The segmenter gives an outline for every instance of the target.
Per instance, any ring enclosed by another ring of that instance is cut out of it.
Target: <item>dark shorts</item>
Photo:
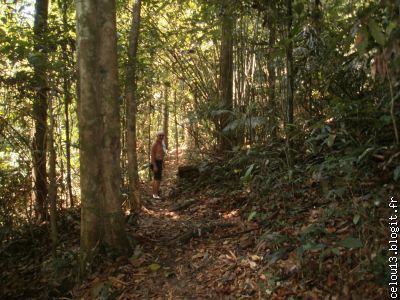
[[[162,177],[163,160],[155,160],[156,165],[158,170],[157,172],[154,172],[154,170],[153,166],[151,166],[153,171],[154,177],[155,180],[160,181],[161,181]]]

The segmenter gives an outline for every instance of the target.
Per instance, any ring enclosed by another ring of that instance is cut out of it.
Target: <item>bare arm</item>
[[[156,156],[156,145],[154,142],[151,148],[151,163],[154,164],[155,164]]]
[[[153,169],[156,173],[158,169],[155,160],[156,162],[156,151],[157,147],[156,143],[153,143],[152,147],[151,148],[151,163],[153,167]]]

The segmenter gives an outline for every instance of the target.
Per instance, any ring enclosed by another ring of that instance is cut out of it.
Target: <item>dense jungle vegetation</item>
[[[400,174],[399,126],[400,118],[400,0],[394,0],[174,0],[79,0],[0,0],[0,297],[7,299],[396,299],[398,293],[397,214]],[[151,198],[151,148],[156,135],[161,129],[165,135],[166,157],[161,199]]]

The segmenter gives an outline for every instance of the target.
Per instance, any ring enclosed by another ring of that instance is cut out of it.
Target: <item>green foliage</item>
[[[25,223],[24,216],[26,217],[27,207],[27,203],[30,191],[27,187],[29,186],[29,179],[26,173],[24,175],[25,170],[21,170],[17,168],[6,167],[2,164],[0,164],[0,244],[6,243],[6,242],[15,237],[15,230]]]

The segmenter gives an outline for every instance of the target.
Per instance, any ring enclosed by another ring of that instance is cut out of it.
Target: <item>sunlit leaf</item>
[[[255,165],[256,164],[253,164],[249,166],[244,176],[246,178],[250,176],[253,169]]]
[[[257,212],[256,211],[252,211],[249,215],[248,217],[248,221],[250,221],[254,219],[257,214]]]
[[[161,268],[161,265],[157,263],[152,263],[149,267],[150,270],[154,272],[155,272]]]
[[[357,225],[360,219],[360,215],[359,214],[355,214],[353,218],[353,222],[356,226]]]

